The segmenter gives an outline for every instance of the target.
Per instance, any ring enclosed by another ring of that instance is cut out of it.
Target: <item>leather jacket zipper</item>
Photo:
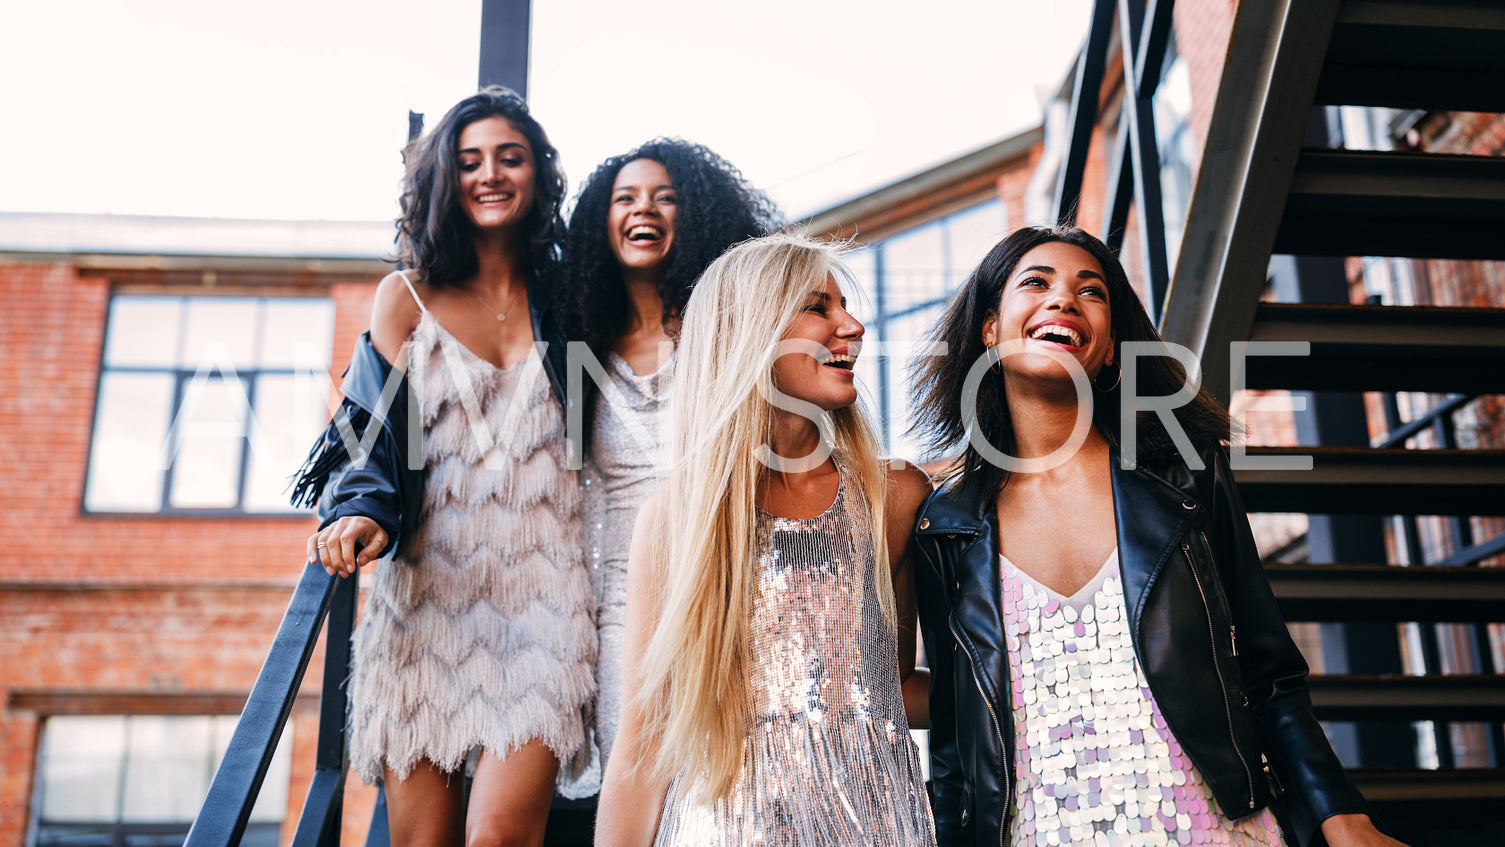
[[[974,684],[990,714],[1003,758],[1003,796],[1004,812],[1001,819],[999,845],[1004,847],[1008,825],[1008,810],[1012,802],[1011,789],[1011,771],[1007,746],[1004,742],[1002,730],[993,704],[982,687],[979,675],[980,663],[966,646],[962,644],[962,639],[957,631],[954,619],[948,616],[948,625],[959,648],[967,655]]]
[[[1223,673],[1216,654],[1215,632],[1210,605],[1195,567],[1190,544],[1184,543],[1180,546],[1203,603],[1209,627],[1209,634],[1212,646],[1212,659],[1224,701],[1229,733],[1233,748],[1245,772],[1249,793],[1249,809],[1255,809],[1255,796],[1251,769],[1239,746],[1235,730],[1229,693]]]
[[[1232,607],[1222,583],[1215,561],[1210,559],[1213,565],[1211,569],[1215,586],[1224,604],[1224,608],[1232,615]],[[1235,658],[1239,655],[1236,638],[1236,626],[1230,623],[1229,629],[1231,653]],[[1211,545],[1205,533],[1199,530],[1198,534],[1201,538],[1205,549],[1211,558]]]

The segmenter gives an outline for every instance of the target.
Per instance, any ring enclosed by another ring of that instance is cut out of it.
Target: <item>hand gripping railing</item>
[[[295,847],[338,844],[348,752],[345,733],[348,696],[344,683],[350,672],[352,628],[355,622],[358,574],[344,579],[326,574],[319,564],[306,565],[201,809],[186,838],[185,847],[232,847],[239,844],[282,732],[289,717],[326,615],[328,619],[315,772],[291,843]]]

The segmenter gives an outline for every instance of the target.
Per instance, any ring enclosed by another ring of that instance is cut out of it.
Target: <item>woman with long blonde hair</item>
[[[833,247],[797,236],[776,235],[738,245],[707,268],[684,312],[670,444],[677,462],[663,486],[639,515],[629,558],[622,726],[605,777],[597,825],[597,845],[780,843],[792,845],[933,844],[933,828],[918,755],[907,729],[906,691],[922,721],[927,677],[914,669],[915,615],[907,548],[915,511],[931,489],[927,477],[908,463],[882,463],[872,429],[858,407],[853,371],[864,329],[847,309],[838,280],[849,278]]]

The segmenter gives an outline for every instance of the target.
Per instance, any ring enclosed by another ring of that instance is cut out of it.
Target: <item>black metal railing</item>
[[[1105,242],[1117,253],[1122,247],[1131,201],[1139,214],[1138,238],[1143,262],[1143,299],[1152,321],[1158,322],[1169,281],[1159,154],[1152,100],[1159,86],[1171,29],[1174,0],[1095,0],[1086,46],[1078,59],[1069,120],[1070,135],[1057,179],[1055,220],[1063,225],[1077,222],[1086,164],[1089,154],[1115,21],[1120,35],[1119,51],[1123,72],[1123,94],[1117,139],[1111,154],[1101,233]]]
[[[351,636],[355,620],[359,575],[343,579],[329,575],[317,564],[306,565],[199,813],[185,840],[185,847],[232,847],[239,844],[268,768],[292,710],[322,629],[327,628],[315,772],[291,843],[296,847],[338,844],[345,776],[349,760],[344,731],[348,697],[343,685],[350,672]]]

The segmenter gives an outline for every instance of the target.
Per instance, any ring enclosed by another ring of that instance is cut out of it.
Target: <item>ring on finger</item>
[[[324,542],[320,542],[315,545],[319,548],[327,548],[328,544]]]

